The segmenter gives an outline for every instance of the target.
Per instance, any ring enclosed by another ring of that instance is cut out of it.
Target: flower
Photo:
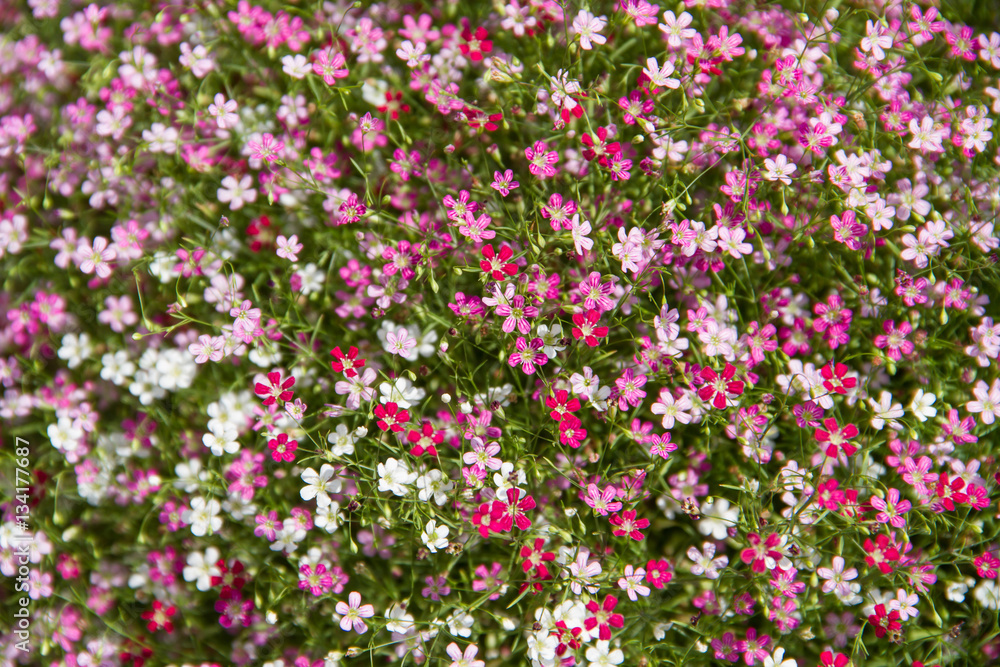
[[[606,37],[600,34],[606,25],[606,17],[602,16],[598,17],[589,12],[584,10],[580,10],[574,19],[571,27],[573,32],[578,36],[581,48],[585,50],[591,50],[594,44],[600,45],[606,43]]]
[[[700,376],[705,383],[698,391],[698,396],[704,401],[710,401],[715,408],[724,409],[728,403],[735,406],[734,398],[742,394],[745,386],[743,381],[732,379],[735,375],[735,367],[727,363],[721,376],[713,369],[706,366],[700,371]]]
[[[323,464],[318,473],[311,467],[302,472],[300,478],[307,484],[300,491],[300,497],[304,500],[308,501],[315,498],[318,506],[322,507],[330,505],[332,501],[329,494],[335,494],[340,492],[342,488],[342,483],[339,477],[335,477],[335,468],[328,464]]]
[[[377,467],[377,473],[379,477],[378,488],[379,492],[391,491],[395,496],[405,496],[409,491],[408,487],[415,481],[418,475],[409,471],[404,463],[394,458],[389,458],[383,463],[379,463]]]
[[[435,520],[431,519],[426,524],[420,536],[423,543],[431,553],[435,553],[439,550],[444,549],[448,546],[448,541],[449,527],[444,525],[438,526]]]
[[[339,625],[342,630],[346,632],[353,630],[359,634],[364,634],[369,629],[362,619],[374,616],[374,607],[370,604],[361,605],[362,598],[359,592],[351,592],[348,597],[348,602],[338,601],[335,608],[337,613],[341,616]]]
[[[474,659],[478,653],[478,647],[475,643],[467,645],[464,654],[456,642],[450,642],[446,648],[446,653],[453,661],[448,667],[485,667],[485,662],[481,660]]]
[[[641,530],[647,528],[650,524],[649,519],[636,519],[636,511],[632,510],[628,510],[620,514],[616,514],[611,517],[610,522],[615,527],[612,532],[616,537],[628,536],[637,541],[644,540],[644,536]]]

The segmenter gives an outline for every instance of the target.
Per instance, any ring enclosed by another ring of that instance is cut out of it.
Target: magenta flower
[[[909,322],[902,321],[897,328],[893,319],[883,322],[883,329],[886,335],[879,335],[874,338],[874,345],[879,349],[887,349],[886,353],[889,358],[895,361],[900,361],[903,355],[910,355],[914,350],[914,343],[905,338],[912,332],[912,327]]]
[[[322,77],[326,84],[331,86],[335,84],[336,79],[348,77],[348,72],[344,55],[338,52],[331,55],[331,51],[321,51],[317,56],[313,66],[314,73]]]
[[[534,374],[538,366],[545,365],[548,361],[548,356],[541,350],[544,346],[544,341],[540,338],[534,338],[529,342],[523,337],[519,336],[515,342],[516,351],[510,354],[508,360],[508,364],[513,367],[520,365],[524,373],[529,375]]]
[[[529,172],[540,178],[550,177],[556,175],[557,170],[554,166],[558,160],[558,154],[554,151],[549,151],[545,142],[540,141],[536,141],[533,146],[525,149],[525,155],[529,162]]]

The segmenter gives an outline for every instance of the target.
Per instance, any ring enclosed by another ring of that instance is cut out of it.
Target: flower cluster
[[[1000,515],[995,423],[1000,416],[1000,140],[1000,35],[990,3],[871,0],[796,3],[506,0],[484,3],[231,0],[194,3],[0,1],[0,451],[8,493],[0,501],[0,572],[29,602],[30,652],[13,624],[0,625],[0,664],[56,667],[438,665],[453,667],[749,664],[776,667],[987,664],[1000,659]],[[15,438],[30,442],[30,485],[14,484]]]

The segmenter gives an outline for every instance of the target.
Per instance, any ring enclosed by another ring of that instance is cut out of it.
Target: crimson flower
[[[332,369],[336,372],[342,372],[347,377],[353,377],[357,375],[357,369],[365,367],[366,359],[358,359],[359,352],[358,348],[351,346],[346,355],[342,352],[340,347],[338,346],[329,352],[336,360],[331,362]]]
[[[705,384],[698,391],[698,395],[703,401],[710,402],[716,409],[724,409],[728,399],[733,399],[743,393],[745,385],[743,381],[734,379],[736,368],[727,362],[721,376],[713,369],[707,366],[702,369],[699,374]]]
[[[644,536],[641,530],[648,527],[650,524],[649,520],[644,518],[636,520],[636,511],[632,510],[628,510],[619,515],[617,514],[610,518],[610,523],[616,527],[613,531],[614,536],[628,536],[637,541],[643,540]]]
[[[383,431],[399,432],[403,430],[402,424],[409,420],[409,415],[408,411],[399,409],[398,405],[394,402],[389,402],[384,405],[377,405],[374,411],[379,428]]]
[[[857,447],[850,443],[849,439],[857,436],[859,432],[857,428],[854,424],[848,424],[841,428],[839,427],[836,419],[831,417],[822,420],[826,430],[818,429],[816,433],[816,440],[822,443],[829,443],[825,451],[827,456],[833,458],[837,457],[838,453],[838,447],[842,449],[845,455],[850,456],[857,451]]]
[[[524,531],[531,527],[531,522],[526,515],[526,511],[536,508],[535,500],[529,495],[519,499],[521,493],[521,489],[507,489],[507,502],[499,499],[493,501],[490,513],[490,529],[499,532],[509,532],[515,524],[519,530]]]
[[[407,435],[407,440],[413,445],[409,453],[414,456],[422,456],[425,452],[432,456],[437,456],[436,444],[442,444],[444,437],[444,432],[435,432],[433,426],[428,422],[424,422],[420,431],[410,429]]]
[[[262,405],[267,406],[274,404],[279,400],[284,401],[290,401],[295,393],[289,389],[295,384],[295,377],[290,377],[282,381],[280,372],[275,371],[267,374],[268,385],[258,382],[255,386],[255,392],[258,396],[265,397],[263,401]]]
[[[891,542],[888,536],[884,534],[879,534],[874,542],[870,539],[866,539],[862,547],[866,553],[865,561],[868,567],[877,567],[884,574],[888,574],[893,571],[893,567],[891,563],[899,560],[900,556],[899,552],[895,545]]]
[[[837,393],[843,395],[847,393],[847,389],[855,387],[857,383],[857,378],[851,377],[845,377],[849,369],[845,364],[839,363],[834,364],[832,361],[821,369],[821,374],[824,379],[823,385],[828,391]]]
[[[148,621],[147,628],[149,632],[154,632],[161,628],[168,633],[173,633],[173,624],[170,619],[176,614],[176,607],[172,605],[166,608],[159,600],[155,600],[152,605],[154,609],[142,613],[142,619]]]
[[[600,640],[608,642],[611,638],[611,627],[622,628],[624,624],[624,615],[613,612],[619,600],[614,595],[608,595],[599,607],[597,600],[592,600],[585,606],[592,615],[585,619],[585,627],[589,632],[598,627]]]
[[[869,622],[874,628],[878,638],[882,638],[890,631],[896,631],[901,628],[901,624],[899,620],[899,614],[898,610],[887,611],[884,604],[879,604],[875,606],[874,613],[868,617]]]
[[[227,588],[242,589],[246,582],[245,578],[241,576],[244,571],[244,566],[240,560],[234,560],[232,567],[227,566],[225,560],[220,558],[215,565],[219,570],[220,574],[216,576],[211,576],[211,587],[222,585],[224,591]]]
[[[482,254],[484,258],[480,263],[482,271],[489,274],[493,279],[498,281],[506,279],[507,276],[514,276],[517,272],[517,265],[506,261],[512,258],[513,252],[509,246],[501,247],[499,255],[497,255],[491,243],[482,248]]]
[[[603,326],[596,326],[601,314],[596,309],[591,309],[585,314],[577,313],[572,316],[572,320],[575,326],[572,329],[572,335],[577,339],[583,338],[587,345],[593,347],[597,346],[599,342],[598,339],[607,336],[609,329]]]
[[[485,53],[492,51],[493,45],[492,41],[487,39],[488,33],[484,27],[480,26],[473,32],[468,26],[461,34],[463,42],[459,44],[460,52],[475,62],[482,61]]]
[[[522,565],[524,573],[528,573],[535,569],[536,576],[542,579],[548,579],[550,574],[545,563],[550,562],[555,560],[555,553],[544,550],[545,539],[537,538],[532,545],[524,545],[521,549],[520,554],[521,558],[525,559]]]
[[[560,421],[569,414],[580,409],[580,403],[578,399],[570,397],[569,393],[565,390],[560,389],[556,391],[554,396],[550,396],[546,401],[546,406],[551,410],[550,415],[555,421]]]

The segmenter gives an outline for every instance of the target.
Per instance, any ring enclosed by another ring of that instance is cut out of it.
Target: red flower
[[[580,409],[580,402],[575,398],[570,398],[567,390],[557,390],[554,396],[550,396],[546,401],[546,406],[551,410],[550,415],[555,421],[561,421],[571,413]]]
[[[294,460],[297,447],[297,440],[290,440],[287,434],[282,433],[276,438],[269,441],[268,445],[272,452],[272,457],[274,461],[279,462],[283,461],[290,462]]]
[[[939,501],[933,504],[938,506],[942,509],[934,508],[937,511],[954,511],[957,504],[966,503],[969,499],[968,495],[961,491],[965,486],[965,480],[959,477],[949,481],[948,473],[941,473],[935,491],[935,493]]]
[[[382,431],[386,431],[399,432],[403,430],[402,424],[409,420],[409,413],[405,410],[400,410],[395,402],[387,402],[385,406],[379,405],[375,407],[374,414],[378,420],[377,424]]]
[[[521,558],[525,559],[522,565],[524,572],[528,573],[535,569],[535,575],[542,579],[547,579],[551,576],[544,562],[550,562],[555,560],[555,553],[544,550],[545,539],[539,538],[534,541],[533,546],[525,545],[521,548],[520,554]]]
[[[647,528],[650,524],[649,520],[643,519],[636,520],[636,511],[632,510],[624,511],[621,515],[616,514],[610,518],[610,523],[616,527],[613,531],[614,536],[628,536],[637,541],[643,540],[644,536],[640,530]]]
[[[522,492],[518,489],[507,489],[507,502],[498,499],[493,501],[490,516],[490,529],[496,532],[509,532],[515,524],[522,531],[526,530],[531,527],[531,522],[526,515],[526,511],[536,507],[534,499],[529,495],[519,500],[519,496]]]
[[[436,432],[429,422],[424,422],[420,431],[410,429],[407,435],[407,440],[413,444],[409,454],[416,456],[422,456],[425,452],[432,456],[437,456],[436,444],[442,444],[444,437],[444,432]]]
[[[572,330],[572,334],[575,339],[583,338],[588,346],[594,347],[598,345],[598,339],[607,336],[609,329],[603,326],[595,326],[600,318],[600,313],[596,310],[592,309],[587,311],[586,315],[577,313],[572,316],[572,320],[575,325]]]
[[[612,595],[608,595],[599,607],[596,600],[592,600],[585,606],[592,615],[585,619],[585,628],[590,632],[595,628],[599,628],[599,639],[603,641],[609,641],[611,637],[611,627],[622,628],[624,624],[624,616],[613,612],[618,602],[617,598]]]
[[[876,537],[874,544],[870,539],[866,539],[862,547],[866,553],[865,562],[870,567],[877,567],[884,574],[890,574],[893,570],[891,563],[899,560],[900,556],[899,552],[886,534],[881,534]]]
[[[388,112],[392,120],[397,120],[401,112],[407,113],[411,110],[409,105],[401,102],[402,98],[402,91],[390,92],[392,91],[385,92],[386,104],[381,106],[377,107],[378,112],[383,114]]]
[[[849,378],[845,377],[849,369],[845,364],[839,363],[835,364],[832,361],[821,369],[821,374],[824,379],[823,385],[828,391],[837,393],[843,395],[847,393],[847,389],[855,387],[857,383],[857,378],[851,377]]]
[[[575,449],[580,447],[583,441],[587,436],[587,431],[581,425],[581,421],[573,415],[568,414],[559,422],[560,440],[563,444]]]
[[[286,401],[290,401],[295,393],[289,389],[295,384],[295,377],[290,377],[282,382],[280,372],[275,371],[267,374],[268,385],[258,382],[255,386],[255,393],[259,396],[266,397],[262,404],[268,406],[276,403],[277,400]]]
[[[331,362],[332,369],[336,372],[342,372],[347,377],[353,377],[357,375],[357,369],[364,367],[366,359],[357,359],[359,351],[356,347],[351,346],[346,356],[338,346],[329,352],[337,360]]]
[[[221,559],[215,564],[221,573],[217,576],[211,576],[211,587],[222,585],[224,590],[228,588],[239,590],[245,585],[246,581],[244,577],[240,576],[244,570],[244,565],[238,560],[234,560],[232,568],[228,567],[224,559]]]
[[[736,369],[731,364],[727,363],[721,376],[713,369],[709,367],[704,367],[699,374],[705,384],[698,391],[698,396],[704,401],[710,401],[715,408],[722,409],[726,408],[727,399],[733,399],[743,393],[745,385],[743,381],[733,379]]]
[[[153,611],[142,612],[142,619],[148,621],[147,628],[149,632],[154,632],[161,628],[168,633],[172,633],[173,629],[173,624],[170,618],[174,616],[176,612],[176,607],[172,606],[165,608],[159,600],[153,601]]]
[[[483,60],[483,54],[492,51],[493,44],[491,40],[486,39],[488,35],[487,31],[484,27],[480,26],[473,33],[469,27],[466,27],[461,34],[463,41],[459,46],[460,52],[475,62]]]
[[[496,254],[492,244],[488,244],[482,250],[482,254],[485,259],[479,263],[483,272],[490,274],[493,279],[498,281],[503,280],[508,276],[512,276],[517,273],[517,269],[516,265],[507,261],[514,255],[509,245],[501,247],[500,254]]]
[[[831,458],[838,457],[838,447],[842,449],[845,455],[849,456],[856,452],[857,448],[847,440],[857,436],[859,432],[857,428],[854,424],[848,424],[841,428],[839,427],[836,419],[831,417],[823,420],[824,425],[827,430],[818,429],[816,433],[816,440],[822,443],[829,443],[825,451],[826,455]]]
[[[900,629],[899,614],[898,610],[894,610],[887,612],[884,604],[879,604],[875,606],[874,613],[868,617],[869,622],[874,628],[878,638],[884,637],[888,631],[896,631]]]
[[[592,161],[596,158],[602,166],[607,166],[607,156],[613,154],[621,152],[621,147],[619,142],[607,143],[608,131],[605,127],[599,127],[594,135],[590,133],[584,133],[581,139],[582,142],[587,148],[583,150],[583,155],[588,161]]]

